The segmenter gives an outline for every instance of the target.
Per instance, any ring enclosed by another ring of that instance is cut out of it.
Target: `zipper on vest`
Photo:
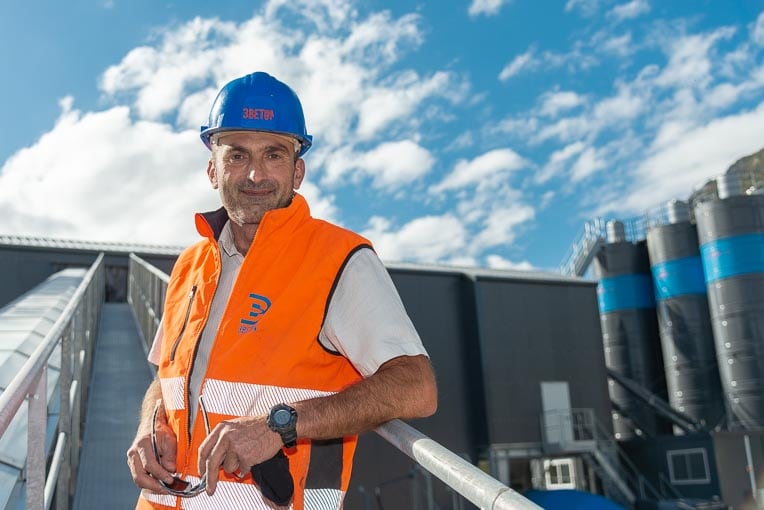
[[[197,285],[193,285],[189,293],[187,310],[185,316],[183,325],[180,332],[173,345],[170,356],[170,362],[174,361],[175,355],[180,341],[185,331],[189,319],[193,301],[193,299],[197,290]]]
[[[187,413],[188,447],[190,448],[192,440],[192,416],[190,412],[190,400],[191,394],[190,381],[193,371],[200,343],[201,343],[201,333],[196,341],[192,357],[191,358],[190,370],[188,372],[186,386],[187,389],[186,394],[189,403],[186,405]],[[200,396],[202,389],[200,386]],[[202,381],[202,386],[204,385],[204,381]],[[199,410],[197,406],[197,413]]]

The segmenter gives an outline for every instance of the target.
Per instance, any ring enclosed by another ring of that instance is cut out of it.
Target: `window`
[[[558,459],[549,459],[544,461],[545,480],[547,489],[575,489],[574,459],[570,458],[562,458]]]
[[[706,450],[703,448],[694,448],[696,449],[672,450],[667,452],[667,457],[669,470],[670,480],[672,484],[680,485],[707,484],[710,482],[709,468]]]

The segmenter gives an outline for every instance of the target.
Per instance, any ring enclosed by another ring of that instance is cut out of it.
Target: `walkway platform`
[[[73,506],[74,510],[127,509],[134,508],[139,492],[132,480],[126,461],[126,452],[135,435],[142,399],[152,377],[131,311],[127,303],[104,303],[94,357],[92,377],[89,387],[87,414],[80,460],[80,467]]]

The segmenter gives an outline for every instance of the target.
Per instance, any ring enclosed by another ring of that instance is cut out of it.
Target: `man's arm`
[[[161,464],[156,460],[151,443],[152,419],[157,402],[161,400],[162,396],[161,387],[157,378],[148,387],[143,401],[138,429],[134,440],[127,452],[127,461],[134,481],[138,487],[148,489],[155,492],[165,492],[157,480],[161,479],[167,483],[171,483],[173,479],[172,474],[175,470],[175,461],[177,445],[176,439],[167,424],[164,408],[160,403],[156,427],[157,445],[161,458]]]
[[[431,416],[437,408],[437,393],[434,375],[428,358],[421,355],[397,357],[381,365],[376,373],[360,382],[334,395],[307,400],[293,405],[298,414],[297,427],[298,437],[305,437],[313,439],[327,439],[362,433],[370,430],[394,418],[410,419]]]
[[[410,419],[432,415],[437,407],[437,393],[434,375],[428,357],[421,355],[397,357],[386,362],[372,375],[334,395],[319,397],[292,404],[298,413],[297,426],[298,438],[329,439],[366,432],[385,422],[395,418]],[[283,446],[281,437],[267,426],[264,416],[232,419],[218,424],[199,449],[199,469],[202,474],[207,472],[207,493],[211,494],[215,491],[220,465],[228,473],[238,471],[245,473],[254,465],[269,459]]]

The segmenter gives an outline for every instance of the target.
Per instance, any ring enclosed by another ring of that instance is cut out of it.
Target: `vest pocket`
[[[189,293],[188,303],[183,324],[179,333],[173,345],[170,356],[170,361],[174,361],[175,356],[177,348],[182,337],[185,331],[189,319],[194,297],[197,290],[197,285],[193,285]]]

